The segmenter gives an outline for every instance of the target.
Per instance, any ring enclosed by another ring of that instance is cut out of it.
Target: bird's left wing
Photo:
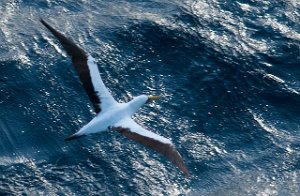
[[[129,117],[127,117],[119,122],[112,126],[111,129],[119,132],[128,138],[136,141],[146,146],[151,148],[167,157],[170,161],[178,167],[184,174],[189,175],[189,172],[184,163],[181,156],[174,146],[170,140],[166,138],[149,131],[137,124],[134,120]]]
[[[41,23],[57,38],[67,52],[68,55],[72,57],[72,61],[79,76],[84,88],[88,95],[90,100],[93,104],[94,110],[97,113],[101,112],[101,110],[105,110],[113,105],[119,103],[114,99],[105,86],[102,80],[97,66],[92,56],[87,53],[82,49],[78,46],[71,40],[66,37],[61,33],[56,30],[46,22],[41,19]]]

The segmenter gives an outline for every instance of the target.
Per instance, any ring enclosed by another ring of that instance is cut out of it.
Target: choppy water
[[[117,1],[61,0],[57,1],[45,0],[31,1],[27,0],[1,1],[0,13],[0,194],[35,194],[117,195],[174,195],[183,194],[196,195],[300,195],[300,189],[300,111],[300,2],[296,0],[261,1],[255,0],[222,1],[216,0],[156,1]],[[150,150],[113,132],[109,132],[67,143],[63,141],[66,136],[76,131],[93,117],[92,108],[71,63],[57,42],[38,21],[43,18],[77,42],[96,58],[104,81],[118,101],[128,101],[134,96],[142,93],[163,95],[163,99],[141,109],[135,119],[160,134],[171,138],[181,153],[192,175],[189,179],[164,158]]]

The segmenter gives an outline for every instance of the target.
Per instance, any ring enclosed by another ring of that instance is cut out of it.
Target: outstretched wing
[[[184,163],[179,153],[175,148],[171,141],[168,139],[145,129],[138,124],[132,119],[129,116],[111,127],[111,129],[117,131],[121,133],[128,138],[136,141],[146,146],[151,148],[167,157],[170,161],[178,167],[184,174],[189,175],[189,172]]]
[[[73,63],[82,83],[84,88],[88,95],[91,102],[92,102],[95,112],[98,113],[102,110],[105,110],[111,106],[117,103],[111,95],[108,90],[105,86],[102,80],[97,66],[92,56],[91,56],[82,49],[76,45],[73,41],[67,38],[61,33],[56,30],[48,24],[48,23],[41,19],[41,23],[57,38],[64,48],[69,56],[71,56]]]

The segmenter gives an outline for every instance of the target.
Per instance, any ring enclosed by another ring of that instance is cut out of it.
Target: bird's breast
[[[114,107],[116,108],[112,108],[106,111],[102,111],[100,114],[95,117],[79,131],[81,135],[82,134],[89,134],[103,131],[107,130],[112,126],[125,117],[128,116],[128,112],[126,112],[126,108],[122,107]]]

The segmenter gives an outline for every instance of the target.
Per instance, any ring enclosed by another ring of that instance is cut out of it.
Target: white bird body
[[[187,175],[189,174],[188,170],[185,165],[179,153],[175,148],[171,140],[150,131],[149,131],[138,124],[131,118],[133,114],[137,112],[146,102],[156,100],[159,96],[151,96],[141,95],[136,97],[127,103],[119,103],[112,97],[102,80],[97,66],[93,57],[89,55],[72,41],[56,30],[43,20],[41,20],[42,24],[46,26],[51,32],[60,42],[72,58],[73,64],[88,95],[97,115],[87,124],[74,134],[66,138],[65,141],[76,139],[88,135],[99,132],[102,132],[108,129],[119,132],[130,139],[134,140],[164,155],[178,167]]]
[[[115,104],[107,109],[107,110],[103,111],[97,115],[87,124],[81,128],[78,132],[73,135],[75,136],[80,136],[87,135],[99,132],[105,131],[114,126],[117,122],[121,121],[126,118],[130,117],[140,108],[147,102],[148,98],[146,95],[141,95],[139,96],[134,98],[134,99],[127,103],[119,103]]]

